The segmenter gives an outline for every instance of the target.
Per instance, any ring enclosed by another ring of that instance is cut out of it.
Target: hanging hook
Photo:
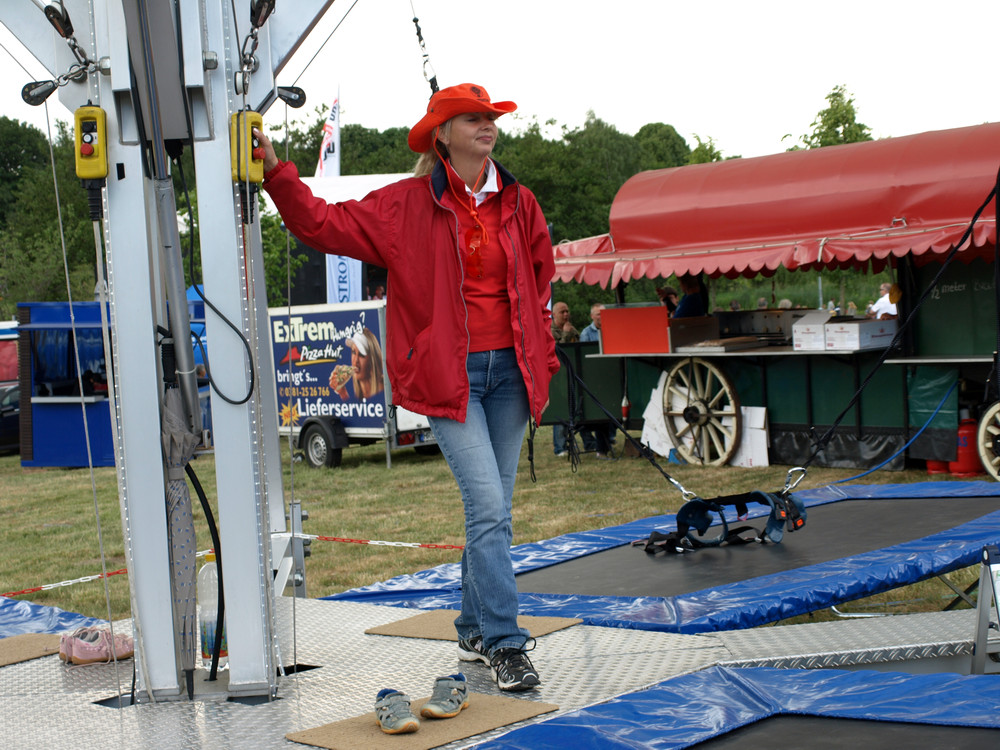
[[[77,62],[71,66],[67,72],[50,81],[33,81],[22,87],[21,94],[23,101],[32,106],[41,105],[58,88],[65,85],[68,81],[83,82],[89,73],[97,70],[97,65],[88,59],[86,52],[75,38],[73,25],[68,12],[63,3],[59,0],[48,3],[43,7],[38,3],[46,18],[59,36],[65,39]]]
[[[250,17],[251,29],[241,46],[241,68],[234,76],[234,85],[237,93],[245,97],[249,91],[251,75],[259,69],[260,63],[255,54],[259,44],[259,31],[275,8],[275,0],[251,0],[250,7]]]
[[[432,95],[439,91],[436,74],[431,64],[417,16],[411,0],[411,9],[413,12],[413,22],[415,26],[419,45],[421,49],[423,60],[423,73],[430,86],[432,91]]]

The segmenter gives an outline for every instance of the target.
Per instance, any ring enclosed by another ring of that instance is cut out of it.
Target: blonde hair
[[[440,139],[442,135],[447,136],[450,132],[453,117],[440,126],[435,134],[433,146],[419,156],[414,169],[414,177],[421,177],[430,175],[437,163],[441,159],[447,159],[449,155],[447,147]]]
[[[371,330],[366,327],[362,329],[362,334],[366,340],[368,352],[363,356],[367,358],[370,366],[370,370],[364,383],[362,383],[356,373],[353,377],[355,396],[361,398],[372,396],[384,390],[383,361],[381,348],[378,340]]]

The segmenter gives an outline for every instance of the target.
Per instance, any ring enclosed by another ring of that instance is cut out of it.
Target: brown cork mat
[[[373,634],[439,640],[458,641],[453,621],[460,613],[456,610],[445,609],[430,611],[408,618],[365,630],[365,634]],[[543,617],[522,615],[517,618],[519,626],[528,630],[532,637],[538,637],[579,624],[583,621],[577,618]]]
[[[32,633],[12,636],[0,639],[0,667],[59,653],[60,634]]]
[[[332,750],[425,750],[484,733],[491,730],[556,710],[558,706],[552,704],[484,694],[469,693],[469,706],[457,716],[449,719],[420,719],[419,731],[408,734],[390,735],[383,733],[376,723],[374,712],[310,729],[286,734],[287,740]],[[412,713],[419,718],[420,708],[428,698],[410,702]]]

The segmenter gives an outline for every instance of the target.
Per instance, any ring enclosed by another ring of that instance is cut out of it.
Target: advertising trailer
[[[401,448],[413,448],[422,453],[436,453],[438,449],[426,417],[393,405],[391,389],[385,368],[385,300],[269,308],[271,339],[275,365],[280,430],[291,432],[306,461],[313,467],[334,467],[340,464],[343,449],[351,445],[365,445],[385,440],[387,465],[391,465],[391,451]]]

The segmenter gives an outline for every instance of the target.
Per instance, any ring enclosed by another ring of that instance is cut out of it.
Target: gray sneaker
[[[464,674],[459,673],[444,677],[436,678],[435,684],[431,698],[425,703],[420,712],[422,717],[439,719],[456,717],[463,709],[468,707],[468,685]]]
[[[409,697],[398,691],[386,688],[379,692],[375,703],[375,710],[376,722],[385,734],[399,734],[416,732],[420,726],[420,721],[411,713]]]
[[[534,649],[534,639],[528,638],[532,645],[520,649],[514,648],[505,648],[494,651],[491,658],[492,674],[499,688],[504,691],[514,692],[530,690],[538,687],[541,683],[537,670],[533,666],[525,651]]]
[[[481,636],[476,636],[469,639],[461,639],[458,641],[459,659],[462,661],[479,661],[486,665],[490,665],[490,659],[484,648],[483,640]]]

